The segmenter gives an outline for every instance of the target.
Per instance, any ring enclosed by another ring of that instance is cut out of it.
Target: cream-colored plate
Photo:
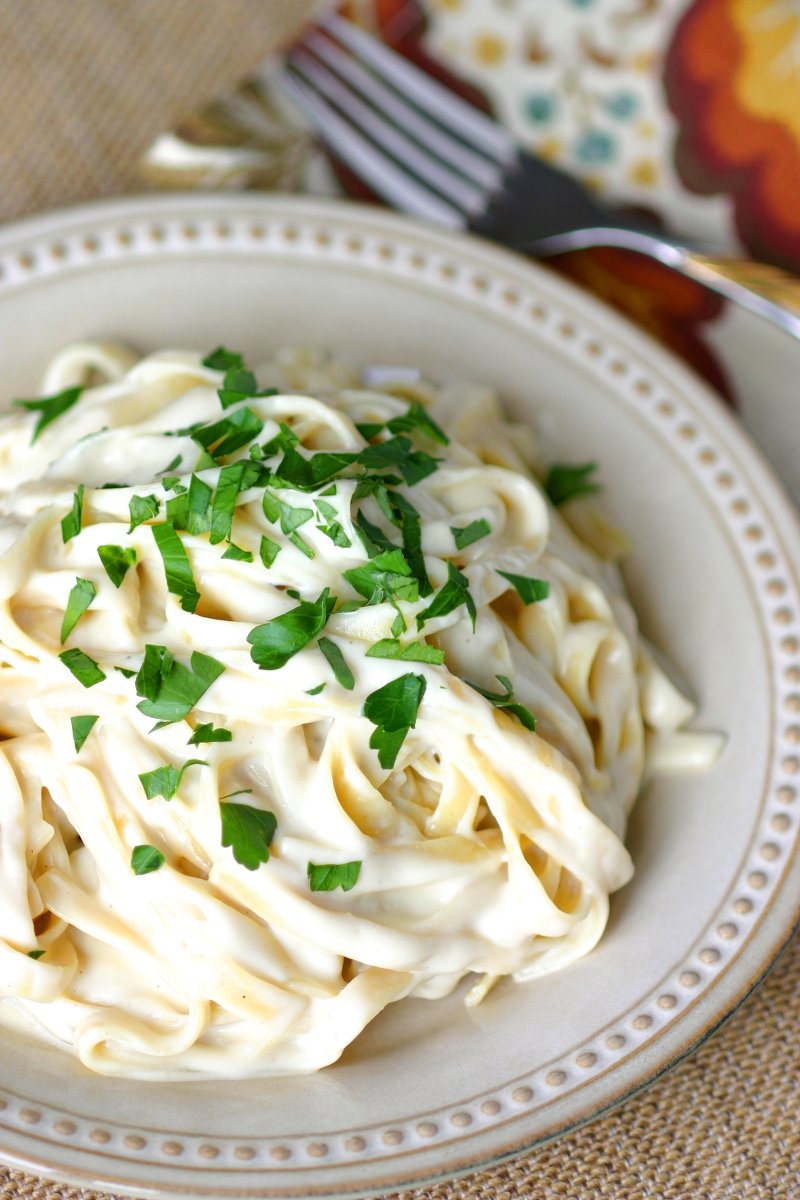
[[[92,1076],[64,1054],[0,1033],[0,1155],[9,1163],[89,1186],[139,1195],[326,1196],[388,1191],[497,1160],[588,1120],[655,1077],[714,1028],[760,978],[793,929],[800,902],[797,777],[800,766],[800,636],[797,569],[800,545],[792,511],[741,430],[707,390],[679,364],[611,312],[545,271],[487,244],[434,231],[383,212],[344,204],[287,198],[173,198],[117,202],[41,218],[0,233],[0,391],[4,403],[31,392],[49,355],[74,338],[112,336],[142,347],[235,345],[254,360],[287,343],[322,344],[361,361],[419,365],[433,377],[477,380],[499,387],[512,413],[538,421],[555,457],[599,460],[608,505],[634,542],[626,575],[646,633],[668,656],[700,701],[699,726],[726,731],[728,746],[710,774],[659,779],[641,796],[628,839],[638,869],[634,881],[614,899],[609,929],[598,950],[578,964],[537,984],[499,986],[477,1010],[464,1010],[460,994],[438,1002],[406,1001],[382,1014],[337,1065],[314,1077],[184,1085],[132,1083]]]

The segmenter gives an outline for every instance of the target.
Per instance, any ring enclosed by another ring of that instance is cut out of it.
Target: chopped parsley
[[[178,453],[163,470],[157,473],[166,476],[171,472],[177,469],[182,464],[182,455]],[[162,486],[168,487],[166,478],[163,481]]]
[[[194,759],[189,759],[177,770],[173,765],[169,764],[138,775],[147,799],[153,799],[160,796],[167,800],[171,800],[175,795],[180,785],[184,773],[193,765],[208,765],[204,760]]]
[[[213,489],[196,475],[192,474],[188,491],[184,489],[181,493],[170,498],[166,505],[166,520],[177,530],[185,530],[191,534],[201,534],[211,527],[211,502]]]
[[[230,537],[233,517],[244,474],[245,464],[238,462],[221,468],[213,501],[210,531],[210,543],[216,544]]]
[[[192,735],[188,740],[187,744],[192,745],[197,745],[205,743],[222,742],[232,742],[232,731],[220,727],[216,727],[210,722],[208,723],[201,723],[196,726]]]
[[[246,640],[252,645],[251,658],[262,669],[273,670],[282,667],[292,657],[317,637],[324,627],[336,601],[335,597],[329,597],[329,589],[325,588],[315,601],[300,601],[296,607],[252,629]]]
[[[144,698],[138,705],[139,710],[146,716],[168,723],[183,719],[225,669],[222,663],[197,651],[191,653],[190,668],[175,660],[172,654],[163,646],[148,644],[145,648],[145,655],[142,666],[136,676],[136,693]]]
[[[384,534],[380,528],[368,520],[363,511],[359,511],[355,518],[355,524],[369,557],[374,558],[382,552],[392,550],[397,548]]]
[[[222,558],[236,561],[253,562],[254,557],[252,552],[244,549],[230,541],[227,548],[223,554]]]
[[[166,581],[168,591],[178,596],[183,610],[191,613],[195,611],[200,598],[193,576],[191,564],[180,536],[169,523],[159,523],[150,526],[154,538],[163,561]]]
[[[555,463],[548,469],[543,486],[545,491],[552,504],[557,507],[578,496],[595,493],[601,491],[601,486],[589,477],[598,469],[595,461],[582,464],[567,464]]]
[[[224,372],[232,368],[241,368],[244,364],[243,355],[237,351],[232,351],[220,345],[202,359],[202,365],[210,369]]]
[[[359,877],[361,866],[361,861],[355,861],[339,864],[315,864],[309,861],[307,865],[307,874],[311,892],[332,891],[339,887],[346,892],[351,890],[355,885]]]
[[[27,952],[27,956],[33,960],[37,960],[44,956],[46,952],[44,949],[35,949]]]
[[[461,550],[490,534],[491,528],[486,520],[481,518],[473,521],[463,527],[450,527],[457,549]]]
[[[60,631],[60,638],[62,645],[81,617],[89,607],[96,596],[96,589],[94,583],[89,580],[78,577],[70,592]]]
[[[130,865],[135,875],[144,875],[159,869],[165,863],[165,858],[162,852],[148,844],[136,845],[132,851]]]
[[[314,687],[306,690],[306,694],[310,696],[314,696],[319,694],[323,691],[326,686],[326,682],[322,682]]]
[[[524,604],[528,605],[547,598],[549,594],[549,582],[532,577],[523,576],[499,570],[496,572],[511,583]]]
[[[502,693],[493,693],[486,690],[471,681],[467,681],[472,688],[478,692],[496,708],[505,710],[517,717],[524,727],[532,732],[536,730],[536,719],[527,707],[520,703],[514,701],[512,684],[506,676],[498,675],[496,677],[501,685],[506,691]]]
[[[139,525],[158,516],[160,507],[159,502],[155,495],[150,494],[144,496],[136,495],[132,496],[129,502],[129,511],[131,522],[128,530],[129,534]]]
[[[434,597],[429,606],[417,615],[417,626],[419,630],[430,619],[448,614],[463,604],[467,609],[474,631],[477,613],[474,601],[468,587],[468,579],[448,561],[448,580]]]
[[[363,714],[376,728],[370,737],[369,746],[377,750],[380,764],[384,769],[391,769],[394,765],[401,746],[410,729],[415,726],[419,708],[426,689],[425,676],[409,673],[394,679],[368,696],[364,702]]]
[[[332,640],[326,637],[321,637],[318,642],[319,647],[332,669],[338,683],[347,690],[354,690],[355,680],[352,672],[348,666],[340,649]]]
[[[98,555],[108,577],[116,588],[120,587],[127,572],[137,562],[137,556],[135,548],[131,547],[126,548],[118,545],[109,544],[98,546]]]
[[[269,847],[277,827],[277,819],[274,813],[244,804],[221,801],[220,806],[223,847],[231,847],[234,859],[248,870],[255,870],[270,857]]]
[[[45,428],[75,404],[84,390],[81,386],[69,387],[51,396],[32,399],[20,399],[13,401],[14,405],[21,407],[29,411],[40,413],[39,417],[35,425],[31,439],[32,446]]]
[[[318,523],[317,528],[337,546],[341,548],[349,548],[352,544],[338,519],[339,514],[335,506],[322,499],[315,501],[320,521],[328,523]]]
[[[413,401],[406,414],[391,419],[387,424],[388,429],[394,433],[403,433],[416,430],[424,434],[441,445],[448,445],[450,439],[430,415],[420,402]]]
[[[369,562],[361,566],[344,571],[343,576],[358,593],[366,598],[368,604],[378,604],[386,601],[395,602],[402,600],[414,603],[419,597],[419,586],[401,549],[393,548],[371,558]]]
[[[71,729],[76,753],[79,753],[93,727],[99,719],[98,715],[88,715],[71,716]]]
[[[267,568],[271,567],[282,547],[262,534],[259,549],[259,553],[262,564]]]
[[[243,407],[215,422],[195,429],[192,434],[193,439],[216,460],[226,457],[255,439],[263,428],[263,423],[249,407]]]
[[[395,638],[381,639],[372,645],[366,652],[367,657],[390,659],[402,661],[422,662],[440,666],[446,660],[444,651],[418,641],[403,645]]]
[[[73,496],[71,511],[61,520],[62,537],[64,544],[79,533],[82,528],[84,485],[80,484]]]
[[[92,687],[106,678],[105,672],[99,668],[98,663],[78,648],[74,648],[60,653],[58,657],[80,683],[86,688]]]

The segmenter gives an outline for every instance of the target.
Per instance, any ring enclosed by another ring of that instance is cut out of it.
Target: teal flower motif
[[[615,141],[610,135],[603,131],[594,129],[585,131],[578,140],[575,147],[575,153],[582,162],[595,164],[606,162],[613,157],[615,149]]]
[[[607,112],[612,116],[618,119],[623,120],[630,118],[635,114],[639,106],[639,101],[635,94],[629,91],[621,90],[607,98],[605,105]]]
[[[552,120],[556,107],[555,97],[547,93],[529,93],[523,100],[524,112],[530,120],[538,124],[544,124]]]

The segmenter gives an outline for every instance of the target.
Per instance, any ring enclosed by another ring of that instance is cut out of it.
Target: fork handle
[[[712,256],[678,242],[650,234],[617,227],[577,230],[547,238],[528,247],[537,256],[546,257],[567,251],[602,246],[611,246],[639,252],[657,260],[771,322],[800,340],[800,279],[776,267],[746,259]]]

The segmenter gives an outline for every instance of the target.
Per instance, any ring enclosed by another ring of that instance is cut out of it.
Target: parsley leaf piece
[[[365,441],[369,442],[378,436],[385,427],[385,422],[368,422],[360,423],[356,422],[356,428]]]
[[[294,447],[299,444],[299,439],[289,426],[283,422],[279,422],[279,433],[267,442],[262,445],[260,449],[260,457],[265,459]]]
[[[389,430],[394,433],[403,433],[418,430],[442,445],[448,445],[450,440],[441,428],[434,420],[420,402],[413,401],[406,414],[391,419],[388,423]]]
[[[420,630],[425,622],[433,618],[449,614],[461,605],[465,605],[472,622],[472,626],[474,631],[477,613],[475,603],[469,590],[467,577],[457,570],[452,563],[448,562],[448,580],[434,597],[429,606],[417,615],[417,626]]]
[[[457,549],[460,550],[487,536],[491,533],[491,527],[485,519],[482,518],[471,522],[463,527],[450,527]]]
[[[193,431],[192,438],[216,460],[223,458],[244,446],[258,436],[263,428],[263,423],[249,407],[243,407],[215,422],[201,426]]]
[[[137,561],[136,549],[132,547],[127,548],[112,544],[98,546],[98,555],[109,578],[116,588],[120,587],[127,572]]]
[[[74,648],[60,653],[58,657],[80,683],[86,688],[92,687],[106,678],[105,672],[100,669],[96,661],[79,649]]]
[[[366,652],[366,657],[422,662],[441,666],[445,659],[444,651],[420,642],[414,642],[403,645],[395,638],[381,640],[373,644]]]
[[[61,521],[62,538],[64,544],[79,533],[82,526],[84,485],[80,484],[73,496],[71,511]]]
[[[167,800],[171,800],[175,795],[180,785],[183,776],[187,769],[193,765],[209,766],[204,760],[194,759],[189,759],[178,769],[169,764],[138,775],[147,799],[153,799],[160,796]]]
[[[202,365],[208,368],[224,372],[232,368],[241,368],[244,364],[244,358],[240,352],[228,350],[224,345],[220,345],[202,359]]]
[[[13,404],[32,412],[41,413],[34,427],[30,445],[33,445],[45,428],[75,404],[85,388],[77,386],[65,389],[58,393],[49,396],[32,399],[20,399],[13,401]]]
[[[326,686],[326,682],[323,682],[310,689],[306,689],[306,694],[313,696],[319,694],[323,691]]]
[[[355,885],[358,879],[361,867],[361,861],[355,861],[339,864],[315,864],[309,861],[307,865],[307,873],[311,892],[332,891],[339,887],[346,892],[351,890]]]
[[[185,530],[192,534],[200,534],[209,529],[211,524],[211,508],[212,488],[197,476],[192,474],[188,491],[184,489],[182,493],[169,499],[166,505],[166,520],[177,530]]]
[[[395,639],[399,638],[407,629],[407,625],[400,611],[398,610],[392,624],[391,629],[392,637]]]
[[[136,495],[132,496],[129,502],[129,510],[131,521],[128,531],[129,534],[139,525],[150,519],[157,517],[159,513],[159,502],[155,495],[151,494],[146,496]]]
[[[32,959],[37,960],[44,956],[46,952],[44,949],[37,949],[27,952],[27,956]]]
[[[237,561],[241,561],[250,563],[253,562],[253,553],[242,548],[230,541],[227,548],[221,558]]]
[[[282,547],[262,534],[260,543],[259,554],[263,565],[267,568],[271,567]]]
[[[294,532],[289,535],[289,541],[299,549],[307,558],[312,559],[315,557],[315,552],[304,540],[298,533]]]
[[[244,463],[238,462],[221,468],[213,501],[210,531],[210,543],[216,544],[230,537],[233,517],[243,478]]]
[[[496,677],[505,691],[504,693],[493,693],[468,680],[466,682],[492,704],[496,708],[503,709],[517,717],[525,728],[534,732],[536,728],[536,719],[527,707],[520,703],[514,701],[512,684],[506,676],[498,675]]]
[[[317,528],[324,534],[337,546],[341,548],[349,548],[352,544],[338,519],[339,515],[338,511],[334,506],[320,499],[315,502],[320,519],[327,521],[327,524],[318,523]]]
[[[312,509],[292,506],[276,497],[266,489],[262,497],[262,509],[267,520],[273,523],[280,522],[280,526],[283,533],[289,536],[305,523],[313,518],[314,514]]]
[[[158,474],[169,477],[169,473],[177,469],[182,464],[182,455],[178,454],[172,460],[162,471],[158,472]],[[161,485],[166,486],[166,478]]]
[[[290,445],[286,450],[276,472],[277,476],[293,487],[302,490],[313,490],[337,476],[346,468],[359,460],[359,454],[352,452],[338,452],[324,451],[313,454],[310,458],[306,458]]]
[[[497,573],[511,583],[524,604],[528,605],[547,598],[549,594],[549,583],[543,580],[498,570]]]
[[[374,558],[383,551],[393,550],[397,548],[384,534],[380,528],[369,521],[362,511],[359,511],[355,518],[355,523],[369,558]]]
[[[363,708],[363,714],[376,728],[370,738],[369,745],[378,751],[379,764],[387,770],[393,767],[402,744],[409,730],[415,726],[419,708],[426,690],[425,676],[408,673],[393,680],[366,697]]]
[[[576,496],[595,493],[601,491],[601,486],[589,477],[598,469],[595,461],[582,464],[567,464],[555,463],[548,469],[543,486],[548,497],[554,506],[558,507]]]
[[[141,844],[133,848],[130,864],[135,875],[144,875],[159,869],[165,863],[165,858],[162,852],[148,844]]]
[[[357,455],[357,463],[371,470],[380,470],[393,466],[397,466],[409,486],[425,478],[437,470],[438,460],[423,452],[414,449],[409,439],[403,436],[394,436],[386,441],[373,444],[368,446]]]
[[[169,523],[159,523],[150,527],[163,561],[168,591],[178,596],[183,610],[191,613],[195,611],[200,597],[195,584],[191,564],[180,536]]]
[[[274,813],[244,804],[220,801],[220,806],[223,847],[231,847],[234,859],[248,870],[255,870],[270,857],[269,847],[277,827],[277,819]]]
[[[343,576],[359,594],[365,597],[370,605],[386,601],[401,600],[414,603],[419,597],[419,587],[401,550],[395,548],[378,555],[362,566],[343,571]]]
[[[136,675],[136,671],[120,666],[114,666],[113,669],[123,675],[126,679],[132,677]]]
[[[319,647],[332,669],[338,683],[347,690],[354,690],[355,680],[352,672],[348,666],[340,649],[332,640],[326,637],[321,637],[318,642]]]
[[[418,583],[420,597],[426,597],[434,591],[427,574],[422,549],[421,523],[418,511],[400,493],[392,493],[392,503],[397,513],[402,539],[404,552],[412,572]]]
[[[136,693],[144,698],[138,705],[139,710],[146,716],[168,723],[183,719],[191,710],[211,685],[224,672],[225,666],[215,659],[196,651],[191,654],[190,668],[176,661],[166,647],[148,644],[145,648],[145,657],[141,668],[136,677]]]
[[[260,398],[277,394],[277,388],[258,389],[254,374],[249,369],[238,366],[233,366],[226,371],[222,387],[217,391],[223,410],[247,398]]]
[[[272,670],[281,668],[292,657],[317,637],[324,627],[337,599],[329,596],[329,589],[325,587],[315,602],[301,600],[296,607],[252,629],[246,640],[252,645],[251,658],[262,669]]]
[[[92,581],[78,577],[75,584],[70,592],[61,627],[60,638],[62,645],[80,618],[90,606],[96,596],[96,588]]]
[[[194,731],[187,743],[189,745],[197,745],[205,743],[222,742],[231,742],[233,736],[231,731],[220,727],[216,727],[210,722],[208,723],[201,723],[196,726]]]
[[[76,753],[79,753],[88,736],[95,724],[99,719],[98,715],[88,715],[71,716],[71,726],[74,745]]]
[[[183,493],[187,490],[181,481],[181,477],[176,475],[165,476],[162,480],[162,487],[167,491],[173,491]]]

